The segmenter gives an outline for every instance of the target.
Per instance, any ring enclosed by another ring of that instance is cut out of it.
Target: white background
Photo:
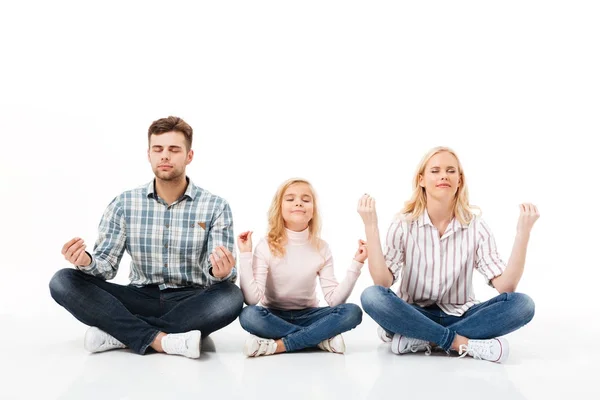
[[[600,127],[600,7],[593,1],[334,2],[330,1],[113,2],[21,1],[0,4],[0,208],[2,212],[0,310],[7,331],[40,318],[51,318],[58,327],[74,320],[49,297],[48,282],[55,271],[67,266],[59,250],[73,236],[83,237],[91,248],[102,212],[115,195],[150,181],[153,176],[146,157],[148,127],[153,120],[170,115],[180,116],[193,126],[195,157],[187,172],[196,184],[228,200],[233,210],[235,231],[254,230],[256,240],[265,233],[267,209],[278,185],[289,177],[300,176],[312,181],[319,197],[323,221],[323,237],[332,247],[338,279],[342,278],[363,232],[355,203],[365,191],[376,197],[382,236],[392,218],[410,196],[413,173],[424,152],[442,144],[456,149],[464,166],[472,203],[481,207],[505,261],[509,257],[521,202],[534,202],[542,214],[532,233],[525,272],[519,288],[536,300],[538,328],[558,346],[572,348],[567,339],[576,331],[593,344],[598,335],[598,320],[592,317],[598,276],[598,174],[596,138]],[[366,267],[349,301],[357,301],[361,291],[371,283]],[[478,277],[476,291],[482,300],[495,295]],[[127,283],[129,267],[125,256],[115,282]]]

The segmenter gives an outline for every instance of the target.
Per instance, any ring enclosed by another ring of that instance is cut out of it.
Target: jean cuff
[[[146,352],[148,347],[149,347],[159,334],[161,332],[158,330],[154,331],[153,331],[150,336],[150,340],[146,342],[143,343],[146,343],[141,348],[139,352],[139,354],[144,355]]]
[[[441,341],[441,342],[437,344],[445,351],[449,351],[454,340],[456,336],[456,332],[452,331],[449,329],[447,329]]]
[[[296,350],[293,345],[288,339],[284,337],[285,338],[281,338],[282,341],[285,347],[285,351],[287,352],[291,352]]]

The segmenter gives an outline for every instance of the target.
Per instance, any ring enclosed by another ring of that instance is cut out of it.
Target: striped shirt
[[[91,265],[78,268],[82,271],[104,279],[111,279],[116,275],[120,261],[125,251],[131,256],[130,275],[131,284],[137,286],[156,284],[161,289],[191,286],[207,286],[225,280],[235,282],[237,275],[235,267],[229,276],[222,279],[216,278],[210,274],[211,265],[208,257],[216,246],[222,245],[229,249],[235,257],[232,215],[229,205],[225,200],[195,185],[187,177],[188,183],[185,193],[176,201],[169,205],[156,194],[154,181],[141,187],[125,192],[113,199],[105,211],[99,225],[99,235],[94,247]]]
[[[402,217],[394,220],[388,230],[384,252],[386,263],[393,276],[394,283],[400,280],[398,296],[407,302],[424,307],[436,304],[447,314],[460,316],[479,301],[475,299],[472,282],[474,268],[486,277],[489,285],[492,279],[502,274],[506,266],[498,254],[494,238],[487,224],[477,216],[468,224],[462,225],[455,218],[450,222],[441,238],[438,231],[431,221],[426,210],[417,220],[411,222]]]

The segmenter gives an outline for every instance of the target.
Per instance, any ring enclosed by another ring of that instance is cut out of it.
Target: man
[[[127,347],[142,355],[150,347],[158,352],[181,355],[191,358],[199,358],[201,337],[224,327],[236,319],[242,309],[243,297],[235,282],[237,275],[235,267],[233,226],[230,207],[226,201],[193,184],[185,173],[186,167],[193,159],[191,126],[181,119],[173,116],[153,121],[148,131],[148,158],[156,179],[139,188],[125,192],[115,198],[106,209],[99,225],[99,235],[92,254],[88,253],[82,238],[73,238],[62,247],[64,258],[76,267],[58,271],[50,281],[50,291],[53,298],[80,321],[90,326],[85,336],[84,345],[88,351],[95,352]],[[130,285],[125,286],[106,282],[116,275],[120,261],[125,250],[131,255]]]

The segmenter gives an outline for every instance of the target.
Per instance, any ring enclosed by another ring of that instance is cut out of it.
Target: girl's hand
[[[355,260],[361,263],[365,263],[364,262],[368,257],[367,247],[367,243],[363,240],[359,240],[358,243],[358,249],[354,257]]]
[[[252,241],[251,237],[252,235],[252,231],[247,231],[242,233],[238,236],[237,243],[240,253],[251,252],[252,252],[253,247],[252,246]]]

